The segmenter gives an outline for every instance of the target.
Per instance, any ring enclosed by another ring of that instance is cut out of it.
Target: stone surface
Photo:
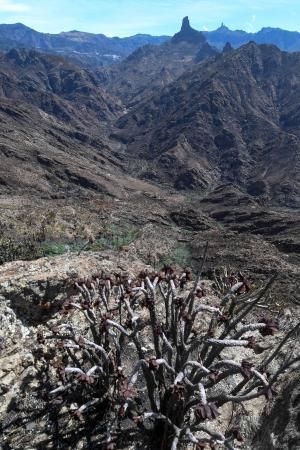
[[[253,447],[257,450],[271,450],[275,449],[286,450],[296,450],[300,448],[300,378],[298,373],[285,379],[283,389],[278,398],[274,403],[273,407],[267,410],[260,421],[260,428],[253,442]]]

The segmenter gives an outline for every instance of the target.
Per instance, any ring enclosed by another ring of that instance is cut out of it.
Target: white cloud
[[[16,1],[10,0],[0,0],[0,13],[2,12],[4,13],[9,12],[7,13],[14,12],[24,12],[30,10],[30,7],[24,3],[14,2]]]

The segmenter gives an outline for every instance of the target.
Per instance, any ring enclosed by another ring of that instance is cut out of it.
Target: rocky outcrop
[[[257,450],[297,450],[300,446],[300,378],[299,374],[295,374],[285,380],[283,389],[270,411],[265,412],[260,423],[260,428],[253,442],[253,447]]]
[[[185,17],[182,22],[182,26],[180,31],[174,35],[171,41],[171,42],[175,44],[179,42],[188,42],[198,44],[204,44],[206,41],[202,33],[194,29],[190,26],[189,18]]]
[[[206,215],[192,209],[184,209],[180,211],[174,211],[170,213],[170,217],[177,226],[183,229],[197,231],[203,231],[211,229],[216,229],[216,226],[213,220],[212,220]]]
[[[108,251],[100,254],[96,253],[84,253],[79,256],[73,253],[56,257],[42,258],[35,261],[20,261],[8,263],[0,267],[0,297],[3,300],[9,300],[10,306],[14,311],[17,317],[25,324],[35,324],[47,321],[61,306],[62,300],[73,293],[72,280],[79,277],[85,278],[102,271],[109,272],[113,270],[118,266],[126,272],[128,265],[131,270],[137,270],[137,267],[142,267],[143,263],[136,259],[133,263],[126,255],[120,255],[118,263],[116,260],[116,254]],[[47,304],[47,308],[42,306]]]

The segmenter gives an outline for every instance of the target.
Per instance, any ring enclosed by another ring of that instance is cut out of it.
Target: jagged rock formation
[[[175,34],[171,40],[172,41],[170,42],[175,44],[179,42],[188,42],[198,44],[204,44],[206,41],[202,33],[194,29],[190,26],[189,18],[186,16],[183,20],[181,30],[177,33]]]
[[[131,107],[144,100],[149,98],[159,90],[166,86],[183,74],[186,69],[207,58],[215,56],[218,52],[207,43],[202,33],[191,28],[187,16],[183,21],[181,30],[173,37],[171,41],[158,46],[146,46],[137,50],[124,61],[110,69],[98,71],[98,75],[105,88],[116,96],[122,99],[126,106]]]

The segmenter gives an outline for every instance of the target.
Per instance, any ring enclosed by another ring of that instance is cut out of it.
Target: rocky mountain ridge
[[[35,49],[39,51],[65,57],[91,68],[110,65],[119,62],[124,59],[137,49],[146,45],[158,45],[171,40],[171,36],[154,36],[143,34],[122,38],[115,37],[110,38],[102,34],[96,34],[74,30],[57,34],[44,33],[38,32],[20,23],[14,24],[0,24],[0,48],[5,51],[15,48]],[[248,33],[242,30],[231,30],[223,24],[218,29],[211,31],[202,31],[209,44],[221,51],[228,41],[235,48],[252,41],[261,44],[274,44],[284,51],[300,51],[300,33],[276,28],[266,27],[255,33]]]
[[[138,34],[134,36],[123,38],[114,37],[110,38],[102,34],[97,34],[81,32],[76,30],[54,34],[38,32],[20,23],[15,24],[0,24],[0,48],[4,50],[9,50],[13,48],[20,48],[35,49],[41,52],[46,53],[54,54],[65,57],[88,67],[95,67],[111,64],[125,58],[136,49],[147,44],[160,44],[169,39],[167,36],[152,36],[144,34]]]
[[[300,56],[296,53],[292,54],[284,53],[275,47],[250,43],[233,52],[228,52],[190,67],[182,76],[118,120],[119,134],[121,141],[127,143],[129,157],[133,156],[129,164],[136,173],[137,169],[133,160],[138,161],[140,166],[143,159],[145,169],[139,172],[141,177],[156,182],[172,183],[176,189],[198,189],[207,190],[220,182],[230,182],[235,183],[255,196],[266,197],[274,203],[299,207],[299,85],[298,67],[300,67]]]
[[[218,29],[211,31],[203,31],[203,34],[210,44],[221,50],[228,41],[235,49],[252,41],[258,44],[271,44],[275,45],[283,51],[293,52],[300,51],[300,33],[297,31],[289,31],[278,28],[266,27],[257,32],[246,32],[242,30],[231,30],[223,24]]]

